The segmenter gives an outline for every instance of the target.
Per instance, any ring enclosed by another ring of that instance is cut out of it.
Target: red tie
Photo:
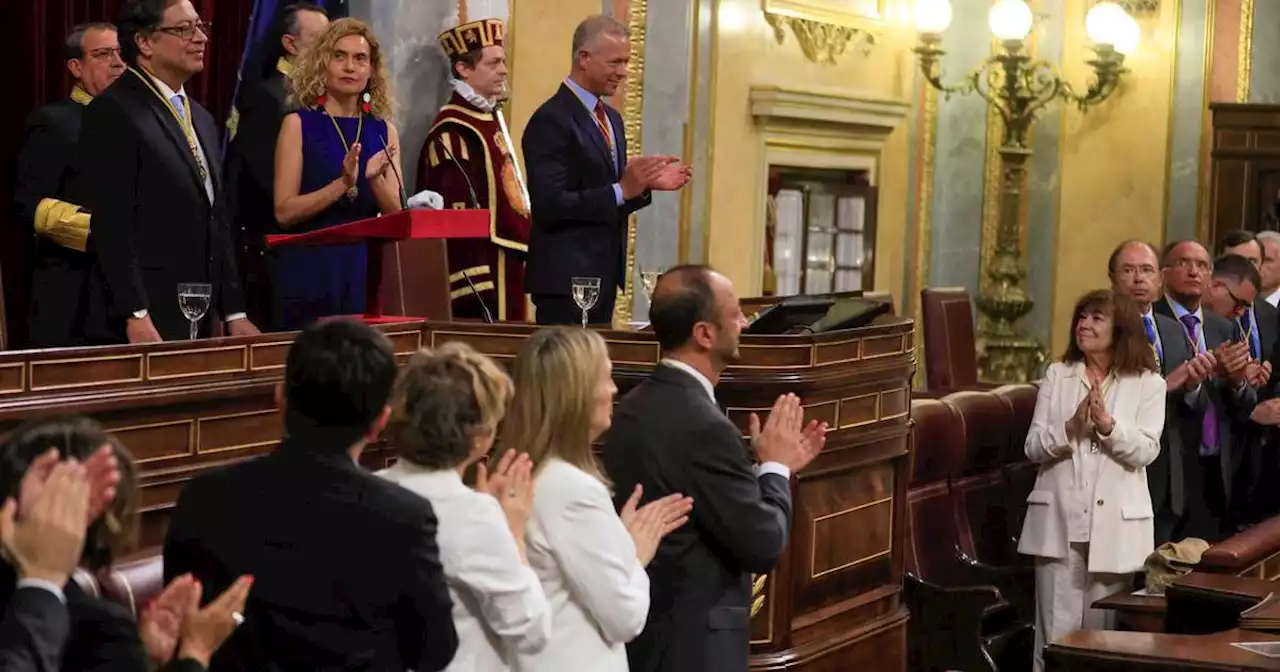
[[[611,154],[615,153],[614,144],[614,139],[609,130],[609,124],[603,102],[598,99],[594,111],[597,124],[605,139]]]

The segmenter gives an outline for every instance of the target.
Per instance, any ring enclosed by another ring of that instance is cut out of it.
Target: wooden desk
[[[1134,589],[1125,589],[1094,602],[1092,606],[1097,609],[1107,609],[1117,612],[1117,621],[1121,629],[1142,632],[1163,632],[1166,607],[1166,600],[1164,596],[1133,596]]]
[[[724,374],[716,393],[729,418],[745,430],[751,412],[766,412],[778,394],[795,391],[801,397],[808,419],[826,420],[831,426],[825,451],[796,479],[791,547],[765,581],[763,607],[751,622],[753,669],[823,671],[852,669],[905,670],[905,609],[900,600],[908,458],[910,382],[914,369],[914,334],[911,320],[889,317],[885,323],[861,329],[800,336],[744,336],[738,363]],[[143,545],[156,544],[163,538],[167,517],[184,482],[206,471],[270,451],[281,437],[281,421],[273,399],[293,334],[268,334],[256,337],[60,350],[0,352],[0,433],[25,420],[75,412],[98,418],[128,446],[139,462],[143,511]],[[381,326],[403,359],[420,348],[460,339],[503,362],[509,362],[534,327],[522,324],[489,325],[439,322],[415,322]],[[644,378],[656,363],[660,352],[651,333],[604,331],[622,393]],[[380,467],[395,459],[392,449],[379,445],[366,451],[365,466]]]
[[[1094,672],[1145,670],[1169,672],[1216,670],[1280,670],[1280,659],[1268,658],[1230,645],[1234,642],[1263,642],[1280,641],[1280,636],[1235,629],[1208,635],[1175,635],[1159,633],[1104,631],[1076,631],[1045,648],[1046,669],[1052,672],[1083,670]]]

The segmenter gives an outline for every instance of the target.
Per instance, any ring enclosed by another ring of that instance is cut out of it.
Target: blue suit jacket
[[[557,92],[534,112],[521,139],[528,175],[528,186],[531,203],[531,228],[525,285],[529,294],[570,295],[571,277],[600,277],[602,287],[625,286],[626,221],[629,215],[652,201],[649,192],[618,205],[612,184],[618,182],[627,162],[625,131],[621,115],[606,104],[605,109],[612,126],[617,155],[616,163],[594,117],[568,87],[562,83]]]

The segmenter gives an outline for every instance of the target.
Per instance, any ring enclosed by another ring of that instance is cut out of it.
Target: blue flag
[[[255,0],[238,72],[232,107],[227,119],[227,131],[224,137],[224,146],[234,135],[238,119],[237,108],[241,86],[248,82],[254,82],[266,76],[274,66],[281,53],[280,37],[283,31],[280,22],[280,14],[289,6],[297,4],[299,0]],[[308,0],[323,8],[331,20],[348,17],[348,0]]]

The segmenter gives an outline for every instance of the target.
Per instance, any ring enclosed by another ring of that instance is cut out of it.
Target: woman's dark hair
[[[1085,293],[1077,302],[1073,310],[1068,346],[1061,360],[1066,363],[1076,363],[1084,360],[1084,354],[1080,349],[1076,340],[1076,329],[1081,318],[1087,314],[1099,312],[1110,316],[1112,323],[1111,353],[1114,371],[1123,374],[1139,374],[1146,371],[1160,373],[1154,350],[1147,339],[1142,320],[1142,314],[1134,302],[1126,296],[1105,288]]]
[[[421,350],[410,360],[397,383],[392,399],[392,414],[386,430],[387,437],[401,458],[419,466],[435,470],[456,468],[470,457],[476,439],[486,434],[495,435],[512,396],[513,384],[508,374],[491,359],[462,342],[450,342],[434,350]]]
[[[92,522],[87,531],[81,564],[95,571],[108,568],[117,556],[132,551],[136,540],[139,497],[134,460],[125,447],[96,421],[81,415],[26,423],[13,430],[0,445],[0,498],[18,497],[23,478],[32,462],[51,448],[56,448],[63,458],[74,458],[84,461],[104,445],[110,445],[118,462],[120,477],[116,496],[99,519]]]

